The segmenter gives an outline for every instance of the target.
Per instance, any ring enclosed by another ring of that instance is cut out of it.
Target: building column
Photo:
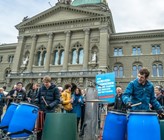
[[[35,48],[36,48],[37,37],[38,36],[34,35],[32,37],[32,45],[31,46],[29,60],[27,70],[28,72],[32,72],[32,69],[34,57]]]
[[[17,45],[15,53],[13,62],[15,63],[12,65],[12,73],[17,73],[19,71],[19,67],[21,64],[21,59],[22,61],[21,57],[23,48],[24,42],[25,37],[23,36],[18,36],[18,45]]]
[[[83,64],[83,70],[87,70],[88,69],[89,55],[89,39],[90,29],[86,28],[87,29],[84,29],[85,34],[84,45],[84,50],[83,53],[84,51]]]
[[[71,31],[66,31],[65,34],[66,32],[66,36],[65,47],[64,56],[63,67],[63,71],[67,71],[68,67],[69,53],[70,42],[71,36]]]
[[[49,33],[48,36],[48,42],[47,49],[46,58],[46,62],[44,67],[47,72],[49,71],[50,63],[51,52],[53,39],[53,33]]]
[[[109,36],[108,27],[101,27],[100,30],[100,39],[99,54],[100,52],[99,57],[99,68],[104,71],[108,70],[106,68],[108,65],[108,59],[109,61],[108,57],[109,45]]]

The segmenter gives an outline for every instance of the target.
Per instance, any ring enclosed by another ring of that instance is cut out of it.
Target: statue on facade
[[[25,21],[28,20],[28,16],[25,16],[22,20],[23,23]]]
[[[29,60],[29,56],[28,55],[25,59],[24,57],[23,64],[23,65],[27,65]]]
[[[98,61],[97,60],[97,53],[94,51],[92,55],[91,61],[94,62]]]
[[[67,4],[70,5],[72,1],[70,0],[58,0],[59,3]]]

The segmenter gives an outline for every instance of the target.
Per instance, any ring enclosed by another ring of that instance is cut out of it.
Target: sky
[[[107,0],[108,4],[109,7],[112,13],[113,18],[115,27],[117,33],[122,32],[141,31],[145,30],[149,30],[164,29],[164,1],[162,0]],[[58,0],[0,0],[0,44],[9,43],[17,43],[18,30],[14,26],[18,24],[22,21],[23,18],[27,16],[30,18],[50,8],[56,4]]]

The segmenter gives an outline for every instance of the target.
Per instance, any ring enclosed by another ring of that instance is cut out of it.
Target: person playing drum
[[[159,116],[163,117],[164,115],[164,111],[158,101],[156,100],[154,92],[154,87],[153,85],[148,79],[150,73],[147,68],[143,68],[139,70],[138,77],[134,80],[129,83],[122,96],[123,101],[126,105],[126,107],[132,110],[144,110],[142,111],[150,110],[149,104],[151,104],[154,108],[158,112]],[[137,104],[139,105],[134,106],[131,104]]]
[[[43,120],[46,116],[46,113],[54,113],[55,111],[55,107],[57,107],[60,102],[60,95],[59,90],[57,86],[51,82],[51,77],[49,76],[45,76],[42,81],[43,81],[43,85],[40,88],[37,96],[35,100],[35,103],[39,104],[40,111],[43,111],[44,115]],[[41,132],[37,134],[37,140],[40,140],[42,135],[42,130]]]
[[[11,102],[21,103],[19,102],[23,101],[27,101],[26,97],[26,93],[24,89],[23,88],[23,83],[21,82],[17,82],[16,87],[10,91],[9,92],[6,96],[7,98],[7,108],[9,106]]]

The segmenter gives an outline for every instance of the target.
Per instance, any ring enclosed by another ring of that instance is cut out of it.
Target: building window
[[[14,56],[15,55],[9,55],[8,58],[8,62],[11,63],[13,62]]]
[[[43,46],[39,48],[37,53],[37,57],[38,59],[37,64],[38,66],[42,66],[45,65],[46,59],[46,55],[47,51],[46,53],[46,48]]]
[[[53,55],[53,59],[54,57],[53,61],[53,65],[63,65],[64,57],[64,47],[59,43],[55,48]]]
[[[132,75],[133,77],[137,77],[139,71],[142,67],[142,64],[140,63],[134,63],[132,67]]]
[[[123,51],[122,48],[114,48],[114,56],[122,56],[123,55]]]
[[[162,77],[163,75],[163,67],[162,63],[158,62],[155,62],[152,66],[153,77]]]
[[[79,56],[78,54],[79,58],[78,61],[79,59],[79,64],[82,64],[83,62],[83,49],[79,49]]]
[[[58,51],[56,49],[54,52],[54,60],[53,65],[58,65]]]
[[[74,64],[82,64],[83,62],[83,54],[84,54],[82,46],[78,41],[73,47],[72,50],[72,59],[71,63]]]
[[[77,64],[77,60],[76,62],[77,59],[77,56],[76,49],[73,49],[72,52],[72,64]]]
[[[152,45],[152,54],[160,54],[161,52],[160,45]]]
[[[132,55],[141,55],[141,48],[137,46],[135,47],[133,47],[132,50]]]
[[[59,65],[63,65],[64,55],[64,50],[61,50],[60,53],[59,61]]]
[[[116,78],[122,78],[123,76],[123,68],[122,64],[115,64],[114,66],[114,70]]]
[[[3,60],[3,56],[0,56],[0,64]]]

